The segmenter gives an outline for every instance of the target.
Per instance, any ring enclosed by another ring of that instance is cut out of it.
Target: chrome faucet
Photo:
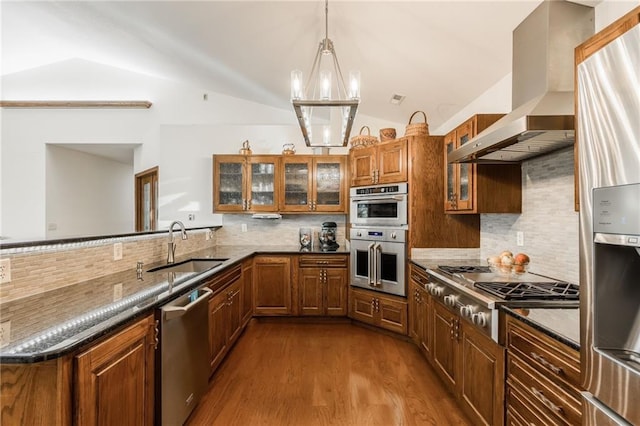
[[[169,228],[169,233],[168,252],[167,263],[169,264],[174,263],[175,248],[173,236],[173,229],[176,224],[180,227],[182,240],[186,240],[188,237],[184,226],[182,222],[178,221],[173,221]]]

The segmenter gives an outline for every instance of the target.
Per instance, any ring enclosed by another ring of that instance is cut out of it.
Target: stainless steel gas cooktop
[[[544,301],[548,300],[561,301],[577,301],[579,297],[579,286],[569,283],[556,280],[540,275],[532,273],[514,274],[505,274],[492,272],[488,266],[478,266],[472,265],[457,266],[439,265],[437,270],[447,275],[463,281],[469,286],[484,291],[501,300],[508,301]]]

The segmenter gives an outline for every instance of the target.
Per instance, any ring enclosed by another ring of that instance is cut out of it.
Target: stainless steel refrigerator
[[[584,406],[583,425],[613,425],[640,424],[640,124],[640,25],[636,25],[578,65],[577,82],[580,185],[580,271],[581,293],[581,352]]]

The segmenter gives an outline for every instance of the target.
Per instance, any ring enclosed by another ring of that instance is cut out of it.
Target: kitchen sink
[[[218,266],[228,259],[191,259],[179,263],[169,264],[156,267],[148,270],[147,272],[156,272],[160,271],[167,272],[203,272]]]

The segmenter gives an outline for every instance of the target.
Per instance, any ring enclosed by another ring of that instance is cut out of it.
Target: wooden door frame
[[[158,189],[159,173],[159,166],[154,167],[136,174],[135,175],[134,185],[135,189],[135,228],[136,232],[143,231],[142,215],[141,212],[143,206],[142,193],[142,180],[151,176],[152,182],[152,191],[151,195],[153,207],[151,214],[151,231],[156,230],[157,226]]]

